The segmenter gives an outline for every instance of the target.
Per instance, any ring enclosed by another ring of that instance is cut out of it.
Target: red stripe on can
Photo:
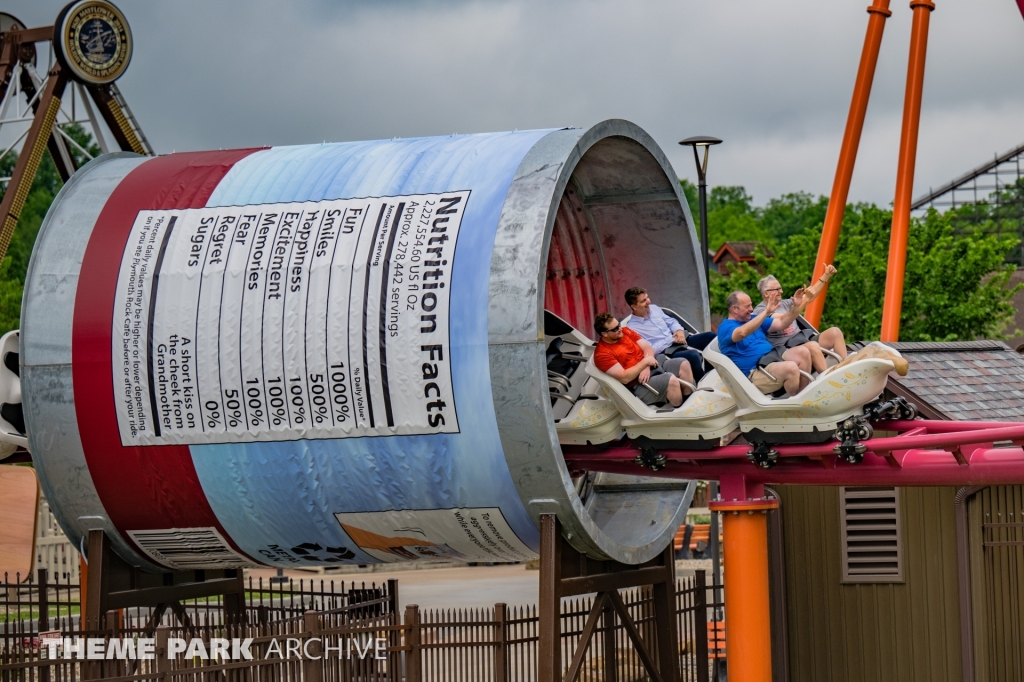
[[[121,260],[134,221],[141,210],[203,208],[218,184],[235,163],[259,149],[225,151],[174,154],[150,159],[130,172],[112,192],[98,218],[85,251],[76,296],[72,335],[73,380],[77,419],[85,456],[95,486],[111,522],[133,546],[127,531],[178,528],[214,527],[241,553],[219,522],[206,497],[194,467],[188,445],[124,447],[121,443],[115,410],[112,359],[112,329],[115,291]]]

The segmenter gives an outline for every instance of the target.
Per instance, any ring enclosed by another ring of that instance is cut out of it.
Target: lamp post
[[[703,261],[706,282],[709,288],[710,286],[706,198],[706,172],[710,146],[722,143],[721,139],[708,136],[695,136],[679,141],[680,145],[692,147],[698,174],[700,234]],[[703,148],[704,154],[702,162],[698,154],[698,148]]]

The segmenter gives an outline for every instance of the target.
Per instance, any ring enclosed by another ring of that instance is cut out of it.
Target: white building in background
[[[80,568],[80,554],[63,532],[57,523],[44,496],[40,493],[36,534],[36,555],[34,572],[40,568],[46,568],[48,572],[48,581],[52,583],[57,582],[64,584],[69,583],[75,585],[79,584]]]

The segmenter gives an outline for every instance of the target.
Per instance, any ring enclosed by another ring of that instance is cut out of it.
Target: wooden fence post
[[[399,609],[399,588],[397,579],[388,579],[387,584],[387,588],[389,607],[391,613],[397,614]]]
[[[38,620],[38,624],[39,632],[49,631],[49,623],[48,586],[48,572],[46,568],[38,568],[37,573],[38,599],[38,607],[39,611]]]
[[[679,662],[679,637],[676,613],[676,585],[674,555],[673,547],[670,545],[663,551],[662,562],[667,570],[668,576],[665,581],[654,585],[651,589],[656,627],[657,658],[659,662],[659,670],[663,679],[667,682],[676,682],[680,679]]]
[[[169,638],[170,628],[167,626],[158,626],[155,631],[155,666],[156,672],[164,676],[165,681],[171,669],[171,661],[169,655]]]
[[[108,610],[104,615],[104,630],[108,631],[111,640],[118,639],[121,635],[120,611],[116,610]],[[102,677],[118,677],[124,674],[123,669],[128,664],[116,659],[111,659],[100,663]]]
[[[616,633],[614,608],[609,600],[605,600],[602,614],[604,631],[603,636],[604,670],[605,682],[617,682],[617,673],[618,669]]]
[[[246,588],[242,570],[238,569],[236,569],[235,584],[232,590],[223,594],[222,601],[224,612],[224,619],[225,625],[246,622],[247,618],[246,599],[245,600]]]
[[[540,518],[541,532],[538,621],[538,682],[559,682],[562,678],[561,651],[561,594],[560,589],[561,579],[562,547],[560,531],[557,518],[554,514],[542,514]]]
[[[494,607],[494,682],[506,682],[508,669],[507,662],[507,605],[503,603],[496,603]]]
[[[695,570],[693,622],[694,630],[697,682],[709,682],[707,624],[707,594],[706,575],[704,570]]]
[[[388,612],[386,620],[392,627],[389,633],[389,647],[392,651],[388,656],[388,667],[389,675],[392,679],[399,680],[401,673],[401,653],[399,649],[401,642],[401,631],[395,626],[400,626],[399,599],[399,588],[397,579],[389,579],[387,583],[388,605]]]
[[[46,568],[39,568],[37,572],[38,600],[38,632],[42,633],[49,630],[48,578],[48,572]],[[47,666],[39,669],[39,682],[50,682],[50,668]]]
[[[322,682],[322,662],[321,658],[322,644],[319,640],[320,624],[318,612],[309,610],[303,613],[303,632],[306,636],[303,646],[302,656],[303,682]],[[317,641],[310,642],[310,638]]]
[[[409,648],[406,652],[406,675],[405,682],[422,682],[422,667],[420,641],[420,629],[419,606],[414,604],[406,607],[404,620],[406,644]]]
[[[108,540],[103,530],[91,529],[88,536],[89,578],[87,588],[87,610],[82,610],[80,618],[84,618],[86,623],[85,630],[99,630],[101,626],[100,621],[106,609],[106,600],[109,584],[109,577],[107,567],[107,552]]]

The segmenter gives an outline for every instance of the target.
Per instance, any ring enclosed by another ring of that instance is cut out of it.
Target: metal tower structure
[[[3,144],[0,160],[14,152],[19,156],[10,176],[0,178],[4,193],[0,206],[0,260],[3,259],[44,153],[48,150],[64,182],[77,170],[76,153],[87,160],[93,156],[67,133],[68,126],[79,124],[91,133],[103,153],[118,150],[153,156],[153,150],[114,81],[126,71],[131,55],[131,33],[123,16],[113,5],[76,0],[62,10],[53,26],[29,28],[10,14],[0,13],[0,140]],[[40,62],[40,53],[45,53],[44,67]]]
[[[1024,242],[1024,152],[1023,143],[940,187],[916,199],[912,204],[912,210],[920,214],[932,207],[942,211],[951,211],[954,225],[958,230],[969,231],[980,225],[983,231],[1000,235],[1013,235]],[[1019,244],[1010,254],[1009,260],[1024,268],[1024,248]]]

